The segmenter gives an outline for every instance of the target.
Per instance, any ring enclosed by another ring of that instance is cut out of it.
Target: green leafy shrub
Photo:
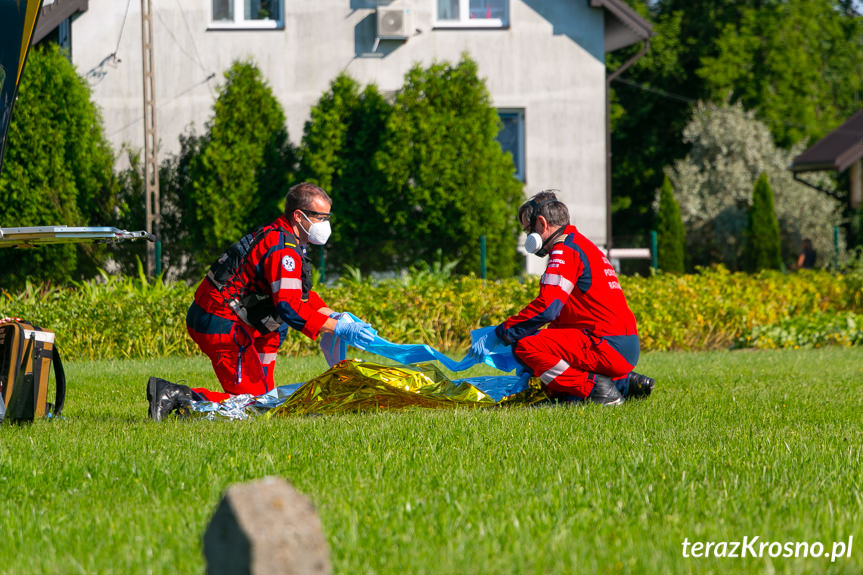
[[[185,316],[193,294],[192,288],[180,283],[163,283],[160,278],[150,284],[139,265],[139,277],[125,277],[102,275],[100,279],[82,282],[71,288],[52,288],[28,283],[25,289],[13,295],[7,292],[0,293],[0,316],[18,316],[57,333],[57,343],[64,358],[77,359],[134,358],[178,355],[187,356],[197,352],[197,347],[186,334]]]
[[[849,257],[843,269],[843,273],[840,277],[843,284],[843,291],[847,296],[846,309],[863,309],[863,246],[858,246],[847,254]]]
[[[488,237],[488,271],[491,277],[508,277],[517,273],[521,262],[515,246],[519,228],[514,215],[523,198],[523,184],[514,176],[515,164],[496,139],[502,125],[476,63],[465,55],[457,64],[435,63],[425,68],[418,64],[408,71],[393,103],[389,103],[372,83],[364,88],[346,74],[337,76],[312,110],[300,145],[298,178],[312,181],[327,189],[333,199],[333,213],[338,222],[326,252],[327,261],[338,269],[346,264],[365,272],[398,270],[434,256],[439,250],[455,261],[462,274],[479,269],[480,235]]]
[[[843,282],[827,272],[816,272],[785,275],[776,271],[764,271],[757,274],[731,273],[725,268],[719,266],[701,270],[697,273],[680,276],[660,274],[652,278],[623,278],[622,284],[630,304],[639,322],[639,331],[643,350],[663,350],[680,349],[689,350],[727,348],[733,344],[738,335],[755,326],[771,324],[795,315],[849,309],[849,294],[845,293]]]
[[[659,274],[649,278],[622,276],[621,281],[638,323],[643,350],[696,350],[726,348],[767,341],[766,326],[781,326],[797,317],[850,317],[860,326],[859,317],[841,313],[863,314],[859,277],[853,274],[839,276],[822,271],[788,274],[768,270],[757,274],[732,273],[720,266],[685,275]],[[29,284],[26,289],[16,293],[0,292],[0,315],[21,316],[58,333],[58,343],[68,358],[108,358],[182,356],[200,353],[185,331],[185,315],[195,288],[179,283],[148,282],[141,273],[137,278],[107,277],[60,289]],[[448,266],[430,265],[399,278],[376,281],[349,272],[337,286],[317,288],[332,309],[350,312],[370,322],[384,338],[397,343],[426,343],[455,355],[468,349],[470,330],[498,323],[525,306],[538,292],[538,277],[485,281],[472,276],[451,276]],[[281,350],[286,355],[317,353],[317,342],[291,330]],[[824,325],[823,335],[806,335],[809,340],[853,344],[861,343],[848,327],[838,330],[847,335],[829,335],[837,330],[829,319],[816,320]]]
[[[863,345],[863,314],[847,312],[829,312],[791,317],[766,326],[756,326],[744,332],[735,342],[735,347],[750,347],[764,349],[814,347],[823,347],[829,345],[839,345],[844,346]]]

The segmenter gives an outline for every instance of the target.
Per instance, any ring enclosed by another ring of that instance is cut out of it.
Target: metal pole
[[[839,268],[839,227],[835,225],[833,229],[834,251],[834,268],[837,272]]]
[[[652,264],[653,271],[655,274],[658,270],[658,248],[657,233],[655,230],[651,230],[650,235],[650,245]]]
[[[155,240],[155,266],[154,273],[155,277],[161,276],[162,271],[161,259],[162,251],[162,242],[159,240]]]
[[[486,242],[486,236],[481,234],[480,239],[480,277],[485,280],[487,275],[486,260],[486,255],[487,251]]]
[[[160,238],[160,227],[161,221],[160,208],[157,151],[158,141],[156,123],[153,34],[152,0],[141,0],[143,99],[144,125],[144,154],[145,160],[144,171],[145,193],[146,231]],[[147,253],[147,272],[151,277],[161,272],[161,263],[157,261],[161,255],[156,253],[156,245],[148,242]]]

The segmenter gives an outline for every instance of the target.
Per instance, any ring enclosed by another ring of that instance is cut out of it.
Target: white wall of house
[[[274,29],[225,29],[211,19],[213,0],[153,0],[157,119],[161,158],[177,150],[179,136],[193,126],[199,134],[211,114],[217,86],[223,81],[223,73],[235,59],[250,58],[257,63],[284,108],[291,140],[298,144],[310,110],[338,73],[344,71],[363,84],[375,82],[384,93],[398,90],[409,67],[439,61],[456,62],[465,51],[478,63],[496,108],[524,110],[525,192],[527,196],[547,188],[559,188],[579,228],[598,244],[605,244],[606,224],[605,181],[605,75],[603,41],[604,10],[590,8],[586,0],[509,0],[508,26],[496,28],[446,27],[436,20],[439,0],[397,0],[381,3],[381,8],[406,10],[411,29],[408,40],[383,40],[375,49],[375,0],[283,0],[284,16]],[[118,151],[123,143],[135,149],[143,148],[140,3],[136,1],[89,0],[89,9],[74,21],[72,39],[73,64],[89,79],[96,102],[102,107],[107,135]],[[539,258],[529,258],[529,271],[538,272],[544,267]],[[108,58],[116,50],[118,62]]]

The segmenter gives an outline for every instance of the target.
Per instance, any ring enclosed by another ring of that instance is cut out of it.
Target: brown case
[[[65,395],[65,376],[54,346],[55,333],[41,328],[16,318],[0,320],[0,393],[6,408],[5,417],[11,421],[29,421],[49,414],[48,397],[49,377],[52,361],[54,362],[57,382],[57,405],[52,415],[59,415]]]

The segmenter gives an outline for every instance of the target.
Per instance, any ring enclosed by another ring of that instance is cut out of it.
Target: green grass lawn
[[[314,500],[327,532],[335,573],[861,573],[863,568],[863,349],[768,351],[645,354],[638,370],[657,377],[657,389],[649,400],[608,409],[585,406],[394,412],[240,421],[174,421],[156,423],[146,420],[145,381],[152,374],[198,386],[216,386],[208,364],[203,358],[69,363],[66,420],[0,428],[0,573],[203,573],[202,535],[224,489],[232,483],[278,474]],[[683,541],[739,541],[757,536],[764,542],[821,542],[829,553],[833,542],[855,537],[850,558],[781,558],[704,558],[682,557]],[[324,371],[323,359],[279,359],[278,383],[293,383]]]

